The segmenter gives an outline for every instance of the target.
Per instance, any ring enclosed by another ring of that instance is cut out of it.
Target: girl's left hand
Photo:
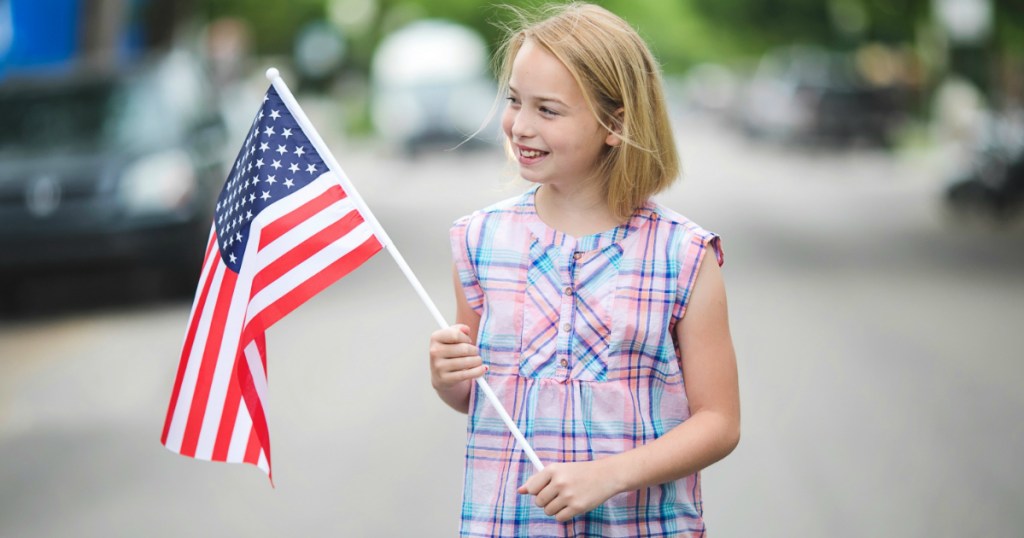
[[[554,463],[548,465],[541,471],[533,475],[518,489],[518,493],[536,495],[536,505],[541,507],[547,515],[553,516],[560,522],[565,522],[576,516],[590,511],[618,492],[611,474],[603,459],[588,462]]]

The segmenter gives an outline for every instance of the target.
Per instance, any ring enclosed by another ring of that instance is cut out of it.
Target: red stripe
[[[252,464],[257,466],[260,449],[259,440],[254,429],[251,428],[247,445],[244,457],[243,462]]]
[[[260,270],[253,279],[251,296],[254,296],[281,277],[322,250],[345,236],[365,221],[357,210],[352,210],[344,216],[312,235]]]
[[[238,373],[239,385],[242,389],[242,398],[253,420],[253,431],[258,442],[259,447],[263,449],[263,453],[266,457],[267,467],[270,463],[270,433],[266,423],[266,415],[263,411],[263,406],[256,391],[256,386],[253,382],[253,375],[247,364],[243,368],[239,368]],[[250,461],[248,450],[245,461],[256,464],[256,461]],[[261,333],[256,345],[264,338]],[[265,340],[263,345],[259,346],[265,350]]]
[[[267,245],[289,231],[317,214],[334,203],[345,198],[346,194],[339,185],[335,185],[291,212],[277,219],[263,227],[260,232],[260,242],[258,250],[262,250]]]
[[[215,444],[211,457],[212,461],[227,461],[228,454],[238,415],[238,411],[241,401],[241,394],[239,386],[236,380],[236,373],[238,369],[238,362],[236,361],[232,368],[231,376],[225,396],[225,401],[219,426],[217,432]]]
[[[259,322],[263,327],[269,327],[312,297],[359,266],[383,248],[375,236],[370,236],[366,241],[316,274],[311,276],[254,316],[253,323]]]
[[[192,317],[189,321],[189,325],[182,351],[165,422],[161,436],[161,443],[166,444],[168,433],[177,403],[184,374],[186,370],[200,319],[202,314],[215,271],[210,270],[198,293]],[[204,267],[208,264],[217,238],[211,235],[211,239],[208,245],[206,254],[204,258]]]
[[[180,453],[189,456],[194,457],[209,396],[210,388],[218,357],[220,353],[226,319],[231,308],[233,294],[238,275],[230,270],[225,270],[220,287],[201,363]]]

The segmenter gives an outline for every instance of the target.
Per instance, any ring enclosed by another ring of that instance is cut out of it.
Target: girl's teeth
[[[524,157],[530,158],[539,157],[542,153],[541,151],[531,150],[522,150],[521,153]]]

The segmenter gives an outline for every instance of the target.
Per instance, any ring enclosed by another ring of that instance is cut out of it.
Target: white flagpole
[[[343,187],[380,240],[385,249],[391,254],[395,261],[441,328],[446,328],[450,326],[393,243],[381,225],[352,184],[331,152],[288,88],[277,69],[272,67],[266,70],[266,76],[276,90],[308,137],[311,143],[337,177]],[[491,388],[482,376],[475,379],[478,387],[497,412],[537,471],[543,470],[544,466],[521,432]]]

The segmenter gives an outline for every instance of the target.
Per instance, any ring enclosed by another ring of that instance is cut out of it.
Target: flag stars
[[[263,191],[261,196],[260,197],[261,199],[265,201],[271,197],[269,191]]]
[[[272,167],[276,170],[281,168],[282,166],[280,161],[278,160],[273,160],[271,167]]]
[[[258,159],[255,166],[258,168],[260,168],[265,165],[262,159]]]
[[[288,139],[291,135],[292,137],[292,132],[290,128],[285,128],[283,131],[282,136],[286,139]]]
[[[290,172],[294,173],[300,170],[300,168],[297,164],[293,162],[288,168]]]
[[[280,118],[280,114],[278,110],[272,110],[270,115],[271,119],[276,120]]]
[[[301,157],[305,152],[301,146],[296,146],[294,152],[296,156]]]
[[[237,258],[234,253],[229,253],[229,257],[230,263],[234,264],[237,263]]]
[[[261,143],[259,147],[260,151],[263,152],[267,151],[269,148],[269,144],[266,142],[261,142]]]
[[[288,152],[285,145],[279,145],[276,151],[277,152],[282,155]]]
[[[316,172],[316,165],[311,163],[307,166],[306,171],[311,174]]]
[[[292,178],[288,178],[284,181],[283,185],[289,189],[291,189],[294,185],[293,179]]]
[[[277,181],[275,176],[273,175],[269,175],[266,180],[267,184],[272,185]]]
[[[267,126],[265,130],[264,129],[264,134],[267,136],[272,136],[276,133],[275,132],[274,128],[271,126]]]

